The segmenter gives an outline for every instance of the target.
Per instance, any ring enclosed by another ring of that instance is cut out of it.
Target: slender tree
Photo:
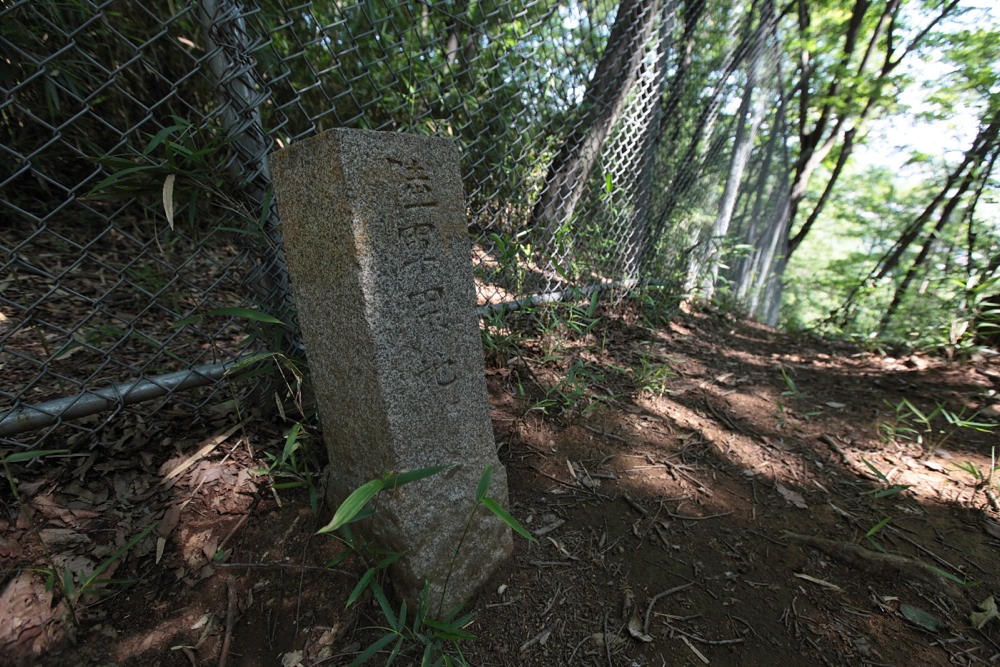
[[[853,149],[857,135],[874,114],[891,102],[891,89],[896,83],[896,72],[905,58],[925,42],[932,30],[958,9],[960,0],[945,0],[908,39],[900,34],[905,32],[902,18],[903,0],[855,0],[847,20],[838,25],[825,8],[809,0],[797,0],[798,56],[798,76],[792,93],[797,99],[797,153],[789,190],[790,218],[794,221],[817,168],[837,149],[837,164],[831,172],[821,197],[806,220],[788,239],[788,254],[794,253],[813,226]],[[816,51],[811,45],[821,44],[825,34],[837,34],[837,39],[829,52]]]
[[[549,239],[555,239],[559,229],[571,218],[600,152],[602,145],[620,116],[626,98],[635,83],[645,46],[652,32],[658,12],[659,0],[621,0],[607,44],[584,95],[578,120],[565,138],[548,168],[543,189],[534,207],[533,218]]]

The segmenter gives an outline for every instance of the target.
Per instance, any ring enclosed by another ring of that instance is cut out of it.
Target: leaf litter
[[[988,470],[991,435],[969,432],[933,453],[904,438],[886,439],[887,404],[906,399],[929,409],[942,400],[971,411],[994,405],[1000,360],[985,355],[967,364],[927,358],[920,364],[902,364],[836,343],[793,339],[761,325],[740,322],[713,311],[692,311],[655,331],[625,311],[611,314],[583,340],[589,365],[608,371],[596,394],[617,396],[586,411],[545,414],[524,409],[517,362],[488,373],[495,432],[510,483],[511,512],[544,539],[536,546],[517,540],[514,556],[476,600],[467,657],[476,665],[591,665],[871,663],[946,665],[965,658],[987,661],[1000,651],[995,599],[1000,518],[983,485],[958,464]],[[80,665],[191,665],[344,664],[370,640],[363,629],[378,620],[372,608],[342,607],[360,573],[358,563],[325,569],[338,547],[312,535],[330,516],[311,512],[305,492],[281,491],[279,505],[267,479],[249,471],[267,467],[259,452],[282,442],[283,428],[263,421],[238,425],[223,407],[202,415],[124,416],[95,443],[67,442],[72,456],[16,469],[24,508],[6,497],[0,524],[0,653],[27,664]],[[70,624],[60,587],[47,585],[43,546],[76,585],[147,527],[148,533],[103,573],[118,583],[82,601],[80,626]],[[670,361],[671,377],[659,391],[632,392],[617,368],[634,367],[637,347]],[[530,340],[521,353],[535,369],[551,364]],[[878,496],[886,487],[863,461],[907,492]],[[790,396],[784,372],[799,392]]]

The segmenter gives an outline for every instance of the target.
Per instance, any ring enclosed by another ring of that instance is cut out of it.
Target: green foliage
[[[655,359],[648,353],[639,354],[638,364],[633,364],[630,369],[634,384],[639,394],[649,394],[659,398],[668,392],[667,383],[678,376],[669,363]]]
[[[997,496],[1000,492],[1000,462],[998,462],[996,454],[996,448],[991,448],[990,464],[988,469],[985,473],[976,465],[968,461],[957,465],[958,468],[968,473],[973,477],[977,490],[981,490],[987,497],[995,507],[998,503]]]
[[[873,497],[878,499],[895,496],[909,489],[911,485],[905,485],[893,484],[886,475],[876,468],[873,464],[863,457],[862,458],[863,462],[879,480],[883,484],[883,488],[872,492]]]
[[[46,590],[50,591],[57,586],[62,594],[70,620],[79,626],[78,608],[87,597],[108,595],[121,591],[135,583],[134,579],[108,578],[102,576],[134,547],[151,533],[156,524],[149,525],[116,550],[91,571],[77,571],[57,566],[33,519],[33,512],[29,505],[23,501],[11,468],[11,464],[23,463],[68,453],[68,450],[36,450],[9,453],[6,449],[0,447],[0,464],[13,495],[20,507],[21,512],[28,522],[30,532],[36,537],[49,567],[36,570],[46,575]]]
[[[442,613],[442,602],[458,559],[467,540],[472,523],[480,507],[492,513],[519,535],[533,542],[538,541],[495,500],[487,496],[492,478],[492,465],[483,471],[474,491],[474,503],[467,517],[463,531],[455,547],[440,599],[435,607],[430,597],[430,583],[425,581],[417,606],[410,617],[405,599],[396,610],[381,585],[386,571],[403,553],[390,552],[355,534],[350,525],[366,519],[377,521],[377,502],[380,494],[420,480],[430,478],[454,466],[439,465],[396,474],[388,473],[357,488],[343,501],[328,524],[318,530],[317,534],[332,534],[348,548],[343,554],[356,554],[368,567],[346,600],[346,606],[352,606],[368,592],[378,603],[385,625],[369,628],[383,632],[382,636],[359,653],[350,664],[354,666],[366,663],[385,650],[390,650],[383,664],[390,665],[401,656],[417,657],[420,666],[453,665],[469,665],[461,649],[461,642],[475,639],[474,635],[464,629],[474,619],[471,614],[461,614],[461,607]]]
[[[49,570],[45,588],[50,591],[57,583],[65,597],[70,612],[76,619],[76,610],[84,596],[103,596],[116,593],[135,584],[135,579],[124,579],[102,578],[103,575],[135,546],[149,535],[157,525],[150,524],[114,552],[91,572],[74,572],[68,569],[60,570],[54,567]]]
[[[509,360],[520,355],[520,351],[525,342],[526,334],[523,330],[519,329],[515,317],[501,313],[495,313],[484,317],[480,329],[486,366],[490,368],[501,368],[507,365]]]
[[[890,405],[894,413],[887,419],[879,419],[880,437],[887,443],[894,443],[901,440],[915,443],[931,454],[944,445],[958,432],[968,429],[986,433],[992,432],[996,425],[976,420],[976,415],[965,416],[964,409],[958,413],[950,411],[941,403],[936,404],[933,410],[925,413],[904,397],[899,403]]]

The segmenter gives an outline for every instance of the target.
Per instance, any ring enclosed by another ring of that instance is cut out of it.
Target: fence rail
[[[195,411],[212,400],[224,365],[261,350],[297,344],[294,325],[281,342],[254,336],[238,308],[260,310],[295,325],[266,158],[273,150],[335,126],[452,136],[461,148],[479,306],[495,313],[502,303],[539,303],[580,289],[625,291],[650,278],[671,289],[730,295],[765,319],[774,319],[780,294],[774,275],[782,260],[788,171],[777,20],[770,1],[677,0],[325,2],[205,0],[152,4],[81,0],[58,2],[15,0],[0,7],[0,204],[4,220],[0,236],[0,442],[28,447],[63,427],[90,432],[100,426],[70,421],[91,411],[111,410],[105,424],[134,399],[169,401]]]

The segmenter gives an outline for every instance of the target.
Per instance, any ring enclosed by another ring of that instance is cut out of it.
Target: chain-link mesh
[[[768,320],[775,316],[785,233],[788,167],[777,21],[771,0],[750,3],[719,0],[452,1],[428,3],[197,0],[183,3],[44,2],[14,0],[0,8],[0,194],[5,216],[0,238],[0,340],[4,380],[0,394],[0,438],[33,427],[32,442],[62,423],[90,433],[134,400],[165,396],[193,411],[209,400],[226,363],[266,347],[294,345],[294,332],[280,342],[255,336],[237,308],[251,308],[294,324],[267,164],[268,153],[328,128],[351,127],[450,136],[461,145],[479,305],[600,288],[622,294],[645,281],[737,299]],[[109,407],[108,416],[80,423],[68,419]]]

